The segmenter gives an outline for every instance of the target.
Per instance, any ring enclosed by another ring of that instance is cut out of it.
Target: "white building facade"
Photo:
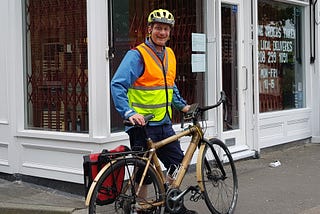
[[[0,56],[0,173],[17,174],[77,183],[83,183],[82,156],[89,153],[100,151],[104,148],[111,149],[121,144],[129,145],[127,134],[123,130],[122,120],[114,109],[110,93],[110,81],[126,51],[143,41],[146,35],[146,21],[148,13],[154,9],[163,8],[170,10],[175,17],[176,23],[168,45],[175,51],[177,59],[177,84],[183,97],[190,103],[197,102],[203,105],[214,104],[219,97],[219,91],[224,90],[228,98],[228,107],[210,111],[207,116],[208,137],[221,137],[229,147],[235,159],[259,155],[260,149],[300,140],[320,141],[319,86],[320,81],[319,68],[319,31],[320,11],[316,0],[190,0],[160,1],[122,0],[4,0],[0,2],[2,32],[0,42],[1,51]],[[179,122],[179,112],[174,112],[174,128],[178,133],[181,129]],[[188,138],[181,140],[182,147],[186,149],[188,145]]]

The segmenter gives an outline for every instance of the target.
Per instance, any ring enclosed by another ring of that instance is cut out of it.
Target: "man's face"
[[[161,46],[165,46],[166,42],[168,41],[170,37],[170,33],[171,29],[170,25],[161,23],[154,23],[153,25],[149,26],[149,27],[148,31],[151,32],[151,37],[153,42],[157,45]]]

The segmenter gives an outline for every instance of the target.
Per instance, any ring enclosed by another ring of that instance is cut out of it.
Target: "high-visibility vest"
[[[144,62],[144,71],[142,75],[138,78],[128,90],[128,94],[129,104],[136,112],[140,114],[145,115],[152,113],[155,117],[150,121],[160,121],[164,118],[166,113],[168,113],[171,119],[172,113],[171,105],[173,94],[173,90],[174,82],[176,74],[176,59],[174,53],[171,48],[166,47],[163,62],[153,51],[153,50],[144,43],[143,43],[136,47],[141,54],[143,58]]]

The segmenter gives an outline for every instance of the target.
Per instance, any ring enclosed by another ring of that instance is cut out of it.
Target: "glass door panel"
[[[235,130],[239,128],[239,122],[238,93],[238,61],[237,57],[238,49],[237,21],[238,17],[238,5],[224,4],[224,2],[221,6],[221,13],[222,47],[222,87],[227,97],[227,103],[224,115],[223,131]]]
[[[246,113],[245,103],[248,103],[245,98],[247,83],[247,75],[248,71],[245,69],[244,60],[242,56],[245,51],[245,47],[241,41],[243,41],[244,27],[239,27],[244,25],[243,13],[242,12],[243,1],[232,0],[234,1],[222,2],[220,8],[220,28],[221,58],[220,56],[221,62],[221,78],[222,88],[225,92],[227,97],[227,103],[224,109],[221,121],[222,126],[221,130],[222,130],[221,136],[224,140],[227,146],[234,146],[240,149],[246,149],[246,121],[245,117]]]

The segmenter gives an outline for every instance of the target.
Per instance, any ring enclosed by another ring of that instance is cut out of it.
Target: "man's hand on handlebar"
[[[152,114],[148,114],[144,116],[140,114],[137,113],[131,116],[127,119],[124,120],[123,123],[125,126],[136,126],[141,127],[146,125],[150,120],[154,118],[154,115]]]
[[[133,115],[128,118],[128,119],[133,125],[137,125],[144,126],[145,124],[145,120],[143,115],[137,113]]]
[[[190,105],[186,105],[181,111],[185,113],[187,113],[189,111],[190,107]]]

